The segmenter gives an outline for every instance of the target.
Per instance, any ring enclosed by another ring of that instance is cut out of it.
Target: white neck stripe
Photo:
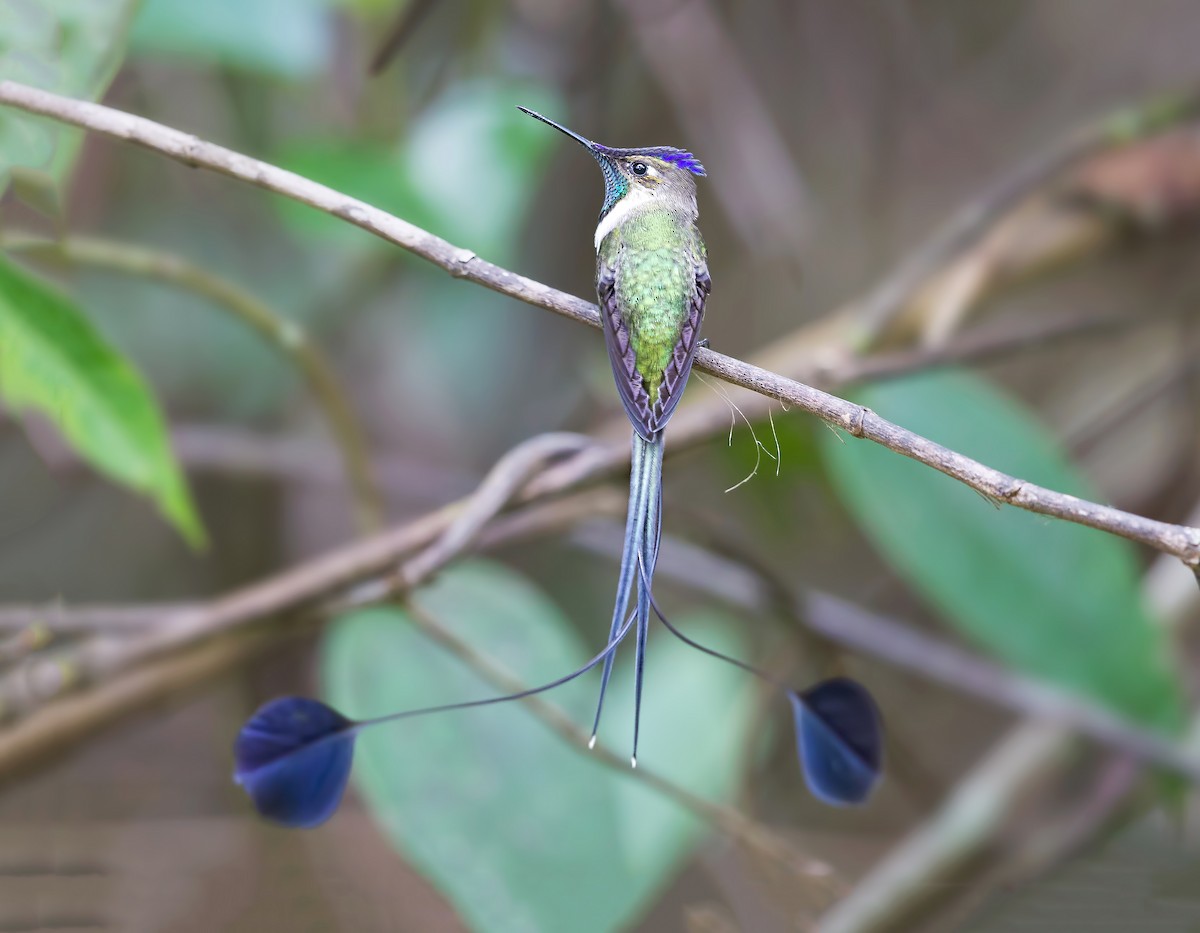
[[[621,223],[629,217],[631,213],[653,200],[654,193],[639,185],[634,185],[625,196],[621,198],[599,223],[595,232],[595,247],[598,252],[605,237]]]

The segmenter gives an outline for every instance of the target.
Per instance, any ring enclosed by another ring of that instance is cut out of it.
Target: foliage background
[[[1028,2],[656,3],[526,0],[432,4],[389,69],[371,78],[366,63],[399,11],[390,0],[12,0],[0,10],[0,75],[104,101],[295,170],[387,209],[489,259],[581,296],[591,293],[591,233],[602,187],[590,159],[514,109],[525,103],[611,145],[686,144],[710,165],[700,200],[715,287],[704,331],[718,350],[747,356],[866,291],[942,218],[1028,154],[1113,106],[1193,84],[1200,9],[1184,0]],[[358,792],[331,825],[311,834],[287,834],[259,824],[229,780],[229,738],[255,704],[279,692],[324,691],[356,714],[472,696],[489,689],[387,609],[340,619],[324,633],[130,722],[6,785],[0,827],[0,921],[143,930],[790,929],[799,908],[788,882],[647,791],[582,759],[516,708],[424,722],[373,736],[358,769]],[[504,450],[543,430],[608,430],[618,410],[596,334],[444,275],[333,219],[138,150],[0,114],[0,230],[116,238],[169,251],[242,286],[306,329],[330,356],[365,428],[393,522],[467,493]],[[141,465],[107,436],[82,440],[23,410],[11,358],[0,381],[0,599],[6,602],[163,602],[211,596],[353,537],[354,511],[327,428],[297,372],[262,338],[203,299],[161,283],[12,252],[0,281],[0,331],[11,346],[46,322],[53,300],[20,298],[21,267],[54,286],[154,390],[209,540],[205,551],[187,545],[188,510],[165,454]],[[1093,532],[991,507],[919,466],[838,438],[813,419],[775,410],[780,459],[728,494],[761,457],[744,425],[667,465],[667,532],[746,554],[790,587],[818,587],[970,645],[1020,670],[1070,686],[1146,723],[1178,729],[1188,685],[1188,633],[1163,634],[1161,602],[1141,579],[1151,557]],[[1148,160],[1100,189],[1125,226],[1116,244],[989,301],[976,318],[1003,327],[1061,313],[1126,319],[1119,331],[1026,348],[962,371],[855,389],[880,413],[1001,469],[1162,519],[1184,522],[1198,495],[1194,314],[1200,150],[1192,127],[1167,162]],[[878,800],[860,812],[824,810],[802,792],[783,704],[660,637],[653,646],[645,761],[687,788],[733,803],[856,877],[931,813],[1011,723],[1009,715],[863,658],[817,652],[791,621],[750,615],[664,579],[660,596],[712,643],[772,665],[801,684],[837,668],[868,682],[885,708],[895,768]],[[614,524],[600,521],[587,538],[523,543],[447,575],[426,597],[455,628],[533,682],[593,653],[615,577]],[[1118,917],[1105,889],[1144,890],[1159,930],[1191,929],[1200,917],[1190,851],[1155,819],[1158,785],[1147,779],[1117,820],[1096,821],[1114,840],[1075,848],[1067,865],[1043,864],[1028,889],[997,889],[985,871],[934,897],[929,915],[963,930],[1035,929],[1047,917]],[[1096,769],[1095,754],[1018,814],[981,857],[990,869],[1019,863],[1035,823],[1073,816],[1072,795]],[[695,98],[710,71],[742,71],[755,98]],[[591,701],[591,682],[554,697],[582,723]],[[126,423],[137,400],[79,416],[86,425]],[[719,61],[679,53],[716,23]],[[623,699],[609,711],[611,745],[625,747]],[[156,434],[154,411],[136,417],[142,439]],[[102,479],[70,450],[136,490]]]

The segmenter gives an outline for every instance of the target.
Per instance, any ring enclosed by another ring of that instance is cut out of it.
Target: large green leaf
[[[330,52],[332,32],[328,14],[333,0],[144,0],[131,37],[137,53],[187,59],[287,78],[301,78],[317,75],[325,69]]]
[[[0,5],[0,76],[74,97],[96,100],[107,88],[123,56],[127,26],[138,0],[4,0]],[[43,204],[56,205],[58,192],[73,163],[82,138],[82,131],[6,109],[0,109],[0,195],[16,173]]]
[[[195,546],[203,543],[204,535],[185,484],[169,446],[163,420],[152,393],[132,366],[105,342],[69,300],[33,276],[0,257],[0,400],[15,412],[36,411],[50,419],[79,454],[101,472],[154,500],[160,510]]]
[[[676,870],[704,829],[675,804],[590,758],[585,748],[571,748],[518,703],[405,721],[366,733],[361,740],[354,778],[372,812],[399,851],[447,895],[471,928],[493,931],[609,931],[630,923]],[[668,775],[690,790],[709,797],[729,797],[743,765],[742,748],[753,712],[750,692],[739,673],[662,636],[651,641],[639,765]],[[494,695],[497,691],[444,649],[427,640],[399,610],[375,609],[344,617],[331,628],[323,647],[323,676],[329,700],[349,715],[370,716],[393,710]],[[532,684],[549,681],[578,666],[590,655],[556,607],[520,577],[496,565],[477,563],[451,571],[419,595],[420,603],[489,658]],[[624,664],[614,679],[601,738],[622,750],[629,747],[632,681]],[[595,677],[557,689],[549,698],[586,728],[595,701]],[[736,623],[722,617],[681,622],[723,650],[737,652]],[[597,633],[605,612],[597,610]]]
[[[1085,693],[1138,720],[1171,729],[1181,724],[1182,705],[1178,681],[1169,664],[1166,639],[1140,602],[1136,563],[1130,545],[1105,533],[1009,508],[998,508],[951,478],[868,442],[841,442],[829,432],[822,432],[823,453],[832,482],[842,501],[891,563],[957,627],[1012,666]],[[883,383],[858,392],[856,400],[911,430],[1020,478],[1064,492],[1097,499],[1034,415],[978,378],[959,373],[936,373]]]

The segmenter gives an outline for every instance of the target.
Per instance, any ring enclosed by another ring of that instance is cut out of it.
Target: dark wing
[[[706,261],[699,259],[695,272],[695,285],[690,301],[688,315],[671,358],[664,372],[653,414],[653,425],[655,431],[663,429],[681,398],[690,373],[699,341],[699,334],[706,302],[711,289],[711,282]]]
[[[653,425],[654,419],[651,400],[637,367],[636,356],[625,321],[617,301],[615,268],[601,261],[598,267],[597,291],[603,331],[614,378],[623,405],[636,431],[647,440],[652,440],[656,430]]]
[[[617,297],[615,267],[601,261],[598,268],[597,290],[604,334],[614,378],[623,406],[636,431],[645,439],[652,440],[665,426],[682,396],[695,356],[704,309],[711,287],[711,281],[705,259],[698,257],[688,315],[662,379],[656,398],[652,400],[637,366],[637,359]]]

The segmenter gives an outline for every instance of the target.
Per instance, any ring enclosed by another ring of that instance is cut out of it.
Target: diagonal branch
[[[1200,105],[1200,93],[1192,92],[1164,96],[1105,116],[1068,133],[1048,149],[1033,156],[953,215],[874,289],[856,309],[859,342],[867,344],[872,342],[927,278],[978,242],[999,216],[1010,209],[1033,189],[1061,175],[1067,168],[1104,149],[1150,135],[1194,115]]]
[[[592,304],[491,263],[401,219],[306,178],[163,125],[98,104],[75,100],[10,81],[0,81],[0,103],[141,145],[189,165],[213,170],[299,201],[347,221],[412,252],[451,273],[527,303],[598,328],[598,312]],[[868,439],[951,476],[997,502],[1106,531],[1175,556],[1191,567],[1200,566],[1200,529],[1161,522],[1044,488],[994,469],[883,419],[868,409],[747,362],[702,348],[696,355],[696,367],[726,381],[809,412],[857,437]]]
[[[522,698],[523,704],[571,747],[590,755],[612,770],[640,781],[736,840],[790,867],[794,873],[810,883],[820,885],[822,898],[845,895],[846,889],[831,867],[802,853],[786,840],[738,811],[690,792],[651,770],[630,768],[628,760],[602,744],[596,745],[589,742],[589,733],[579,728],[567,713],[540,696]],[[415,625],[430,639],[443,647],[503,693],[516,693],[527,689],[528,685],[441,623],[436,616],[410,598],[403,606]]]
[[[99,637],[77,649],[25,660],[24,665],[0,679],[0,716],[16,720],[0,733],[0,780],[71,743],[82,741],[113,720],[252,659],[302,627],[299,623],[357,606],[405,596],[451,561],[475,550],[537,535],[559,533],[586,518],[624,508],[622,499],[603,489],[526,507],[496,518],[531,468],[579,445],[579,436],[559,434],[533,438],[501,459],[475,496],[390,532],[344,546],[338,551],[209,603],[165,609],[164,615],[129,637]],[[615,753],[597,747],[601,761],[662,793],[738,842],[775,860],[804,882],[817,886],[822,901],[845,890],[829,866],[808,856],[762,824],[728,806],[701,798],[651,772],[631,771]],[[490,680],[512,693],[525,688],[416,606],[409,607],[422,630]],[[586,739],[554,705],[529,697],[526,705],[560,735],[582,750]],[[399,560],[405,563],[400,573],[389,572]],[[71,693],[86,683],[91,690]]]
[[[781,608],[811,632],[858,655],[877,658],[896,668],[1008,710],[1065,727],[1138,760],[1152,763],[1200,785],[1200,758],[1184,744],[1154,732],[1107,709],[1099,703],[1051,683],[1008,670],[965,649],[831,594],[810,588],[795,593],[790,585],[773,595],[770,582],[738,558],[730,558],[666,536],[656,573],[684,583],[689,589],[711,595],[759,615]],[[572,537],[575,543],[595,552],[613,555],[608,540],[581,530]]]

